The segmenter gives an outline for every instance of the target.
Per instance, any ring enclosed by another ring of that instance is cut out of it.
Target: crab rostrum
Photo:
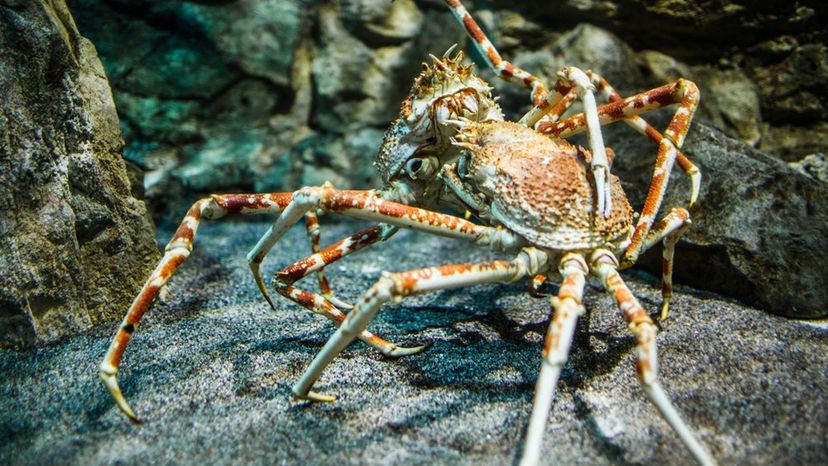
[[[675,208],[655,223],[672,166],[677,163],[691,179],[690,205],[696,201],[700,177],[698,169],[679,151],[698,102],[698,90],[692,82],[681,80],[623,99],[599,74],[564,67],[551,91],[536,77],[503,60],[458,0],[445,2],[486,59],[487,65],[501,78],[530,89],[534,107],[517,122],[506,122],[489,85],[464,64],[462,53],[434,58],[431,66],[425,64],[399,114],[386,133],[374,163],[385,185],[379,190],[338,190],[329,183],[288,193],[211,195],[194,203],[166,248],[165,254],[128,311],[100,366],[100,375],[121,410],[133,421],[139,420],[121,393],[116,377],[122,355],[138,323],[171,275],[189,256],[200,221],[232,215],[278,214],[277,218],[248,256],[254,279],[268,303],[276,310],[259,271],[262,260],[287,230],[304,217],[313,254],[276,272],[273,284],[277,293],[334,322],[338,327],[292,389],[296,398],[331,402],[334,398],[310,390],[330,362],[357,337],[390,358],[421,352],[426,346],[402,347],[365,329],[384,304],[417,293],[489,283],[529,279],[532,293],[547,279],[560,280],[561,286],[552,301],[553,315],[546,335],[532,413],[521,464],[534,465],[540,458],[543,434],[558,378],[569,351],[577,318],[583,312],[582,297],[587,277],[591,277],[613,297],[636,340],[637,375],[644,391],[699,464],[714,463],[675,410],[657,380],[656,326],[617,272],[633,264],[641,252],[663,242],[663,319],[672,293],[671,278],[675,243],[691,222],[686,208]],[[352,305],[336,298],[322,272],[326,266],[354,252],[390,238],[401,227],[465,241],[511,254],[514,259],[444,265],[384,275]],[[599,127],[618,120],[628,124],[658,144],[653,176],[643,208],[637,219],[617,178],[608,172],[613,153],[604,146]],[[318,213],[336,213],[377,223],[325,248],[320,248]],[[640,117],[644,112],[678,103],[678,107],[663,135]],[[316,273],[321,291],[316,293],[296,288],[296,281]],[[572,144],[564,138],[587,132],[589,150]],[[565,117],[566,110],[580,97],[585,112]],[[610,102],[597,107],[594,91]],[[447,210],[465,212],[465,217],[441,213]]]

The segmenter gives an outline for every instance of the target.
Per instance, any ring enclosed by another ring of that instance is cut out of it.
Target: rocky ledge
[[[407,344],[433,342],[426,352],[397,361],[387,360],[359,342],[346,350],[325,373],[318,388],[340,398],[330,405],[293,402],[289,389],[333,330],[331,324],[286,301],[277,299],[278,312],[271,312],[256,290],[243,256],[266,227],[263,223],[225,223],[203,226],[192,258],[171,281],[167,301],[152,308],[127,351],[120,381],[126,395],[145,422],[133,426],[115,408],[95,372],[114,328],[100,327],[59,345],[26,352],[0,350],[0,464],[133,464],[273,464],[516,464],[526,426],[549,308],[548,300],[527,297],[524,284],[483,286],[418,296],[385,309],[370,328],[391,340]],[[824,364],[828,332],[824,325],[781,318],[679,285],[670,316],[658,337],[663,385],[676,405],[720,464],[825,464],[828,460],[828,410],[825,403],[828,379]],[[544,459],[552,464],[689,464],[688,456],[674,434],[640,393],[633,370],[633,340],[608,296],[589,286],[585,303],[590,312],[580,320],[571,357],[565,369],[547,428]],[[403,232],[394,239],[332,266],[328,273],[341,298],[353,300],[385,270],[401,270],[444,262],[482,260],[491,254],[456,241]],[[301,229],[293,229],[264,265],[269,272],[307,252]],[[625,274],[625,278],[645,306],[655,312],[660,298],[658,281],[647,275]],[[354,223],[333,224],[326,217],[323,236],[329,241],[360,228]]]

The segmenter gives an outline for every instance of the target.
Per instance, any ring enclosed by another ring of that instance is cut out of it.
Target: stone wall
[[[121,316],[159,256],[152,224],[144,204],[132,191],[122,154],[123,143],[109,85],[93,44],[79,34],[63,0],[0,1],[0,94],[4,103],[0,109],[0,270],[0,346],[19,346],[49,342]]]

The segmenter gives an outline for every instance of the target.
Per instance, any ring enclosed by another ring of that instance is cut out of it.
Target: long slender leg
[[[469,241],[503,251],[514,251],[526,244],[525,240],[507,230],[477,224],[456,216],[430,211],[383,199],[374,191],[338,190],[328,183],[321,187],[307,187],[295,192],[291,201],[271,228],[272,234],[265,236],[260,243],[264,243],[267,249],[271,248],[288,228],[299,220],[305,212],[311,209],[319,209],[365,220],[380,222],[395,227],[408,228],[441,236]]]
[[[672,278],[674,258],[674,251],[676,243],[681,236],[692,224],[689,213],[685,208],[675,208],[652,228],[645,241],[642,250],[646,250],[655,245],[658,241],[663,240],[662,285],[662,302],[660,314],[660,320],[666,320],[669,310],[669,303],[672,296]]]
[[[382,305],[390,300],[397,299],[416,293],[461,287],[498,281],[509,282],[542,271],[546,264],[547,257],[545,253],[532,248],[525,248],[514,261],[497,260],[473,264],[458,264],[433,267],[385,275],[363,295],[337,331],[328,341],[293,388],[293,392],[296,397],[316,401],[333,401],[334,397],[323,395],[309,391],[327,366],[367,325],[374,317]]]
[[[336,297],[333,292],[329,282],[324,273],[324,267],[315,269],[318,280],[321,295],[331,303],[337,307],[344,309],[352,309],[352,305],[341,300]],[[305,220],[307,232],[311,242],[312,252],[315,254],[320,252],[320,232],[318,216],[315,212],[310,211],[305,214]],[[381,233],[381,238],[377,238],[377,240],[385,241],[396,233],[399,229],[386,225],[376,227]],[[360,232],[351,237],[361,236]],[[342,241],[335,243],[341,245]],[[337,259],[345,256],[339,255]],[[374,244],[374,240],[369,244]],[[332,262],[330,260],[326,265]]]
[[[598,250],[590,257],[591,271],[601,282],[606,289],[613,297],[636,338],[637,352],[637,374],[643,390],[650,400],[673,429],[698,463],[702,465],[714,465],[711,457],[698,441],[682,419],[667,397],[657,378],[658,369],[656,339],[656,328],[654,323],[623,281],[617,271],[618,263],[615,257],[607,250]]]
[[[310,240],[312,253],[318,253],[320,250],[320,230],[318,216],[315,212],[310,211],[305,214],[305,221],[307,234]],[[328,280],[324,272],[324,268],[319,268],[316,272],[320,292],[324,297],[333,302],[335,300]]]
[[[662,201],[670,172],[677,157],[678,149],[682,146],[699,100],[698,87],[690,81],[680,80],[622,100],[601,106],[598,110],[599,120],[602,125],[639,115],[648,111],[673,104],[679,105],[659,143],[653,176],[644,205],[629,246],[623,258],[624,263],[632,263],[636,261]],[[583,114],[579,114],[548,125],[540,124],[537,129],[542,132],[560,137],[568,137],[584,131],[587,127],[586,121],[587,117]]]
[[[383,226],[377,225],[358,232],[314,254],[291,265],[276,273],[275,288],[280,294],[314,312],[320,314],[334,322],[338,327],[345,318],[345,314],[336,307],[327,297],[293,287],[294,283],[312,273],[317,272],[329,264],[346,256],[385,239],[395,230]],[[383,339],[366,330],[361,333],[358,338],[389,357],[398,357],[417,353],[423,351],[427,346],[403,347]]]
[[[188,257],[192,250],[194,237],[202,218],[215,219],[230,214],[258,214],[279,212],[291,202],[292,193],[276,193],[272,194],[216,195],[197,201],[190,209],[165,249],[164,256],[134,300],[115,335],[99,369],[100,376],[119,407],[132,421],[139,421],[121,393],[116,377],[124,351],[144,313],[148,310],[156,296],[173,273]]]
[[[479,26],[459,0],[445,0],[446,4],[455,18],[464,28],[476,47],[485,60],[490,69],[500,78],[508,82],[514,83],[531,90],[531,97],[534,104],[539,104],[547,94],[547,89],[539,78],[503,59],[490,41],[485,35]]]
[[[689,205],[691,207],[696,203],[700,189],[701,178],[701,174],[698,168],[679,150],[677,149],[676,162],[689,178],[691,182],[691,191]],[[622,120],[637,131],[659,144],[664,137],[657,129],[648,123],[641,116],[633,116]],[[617,102],[625,100],[603,77],[594,72],[588,71],[587,73],[600,94],[610,102]]]
[[[588,272],[587,263],[581,255],[569,253],[561,261],[559,268],[563,280],[557,297],[552,299],[554,314],[548,329],[544,345],[542,365],[536,386],[532,412],[526,437],[521,466],[533,466],[537,464],[541,453],[543,436],[548,416],[561,370],[568,357],[577,318],[583,313],[582,297],[585,284],[585,276]]]

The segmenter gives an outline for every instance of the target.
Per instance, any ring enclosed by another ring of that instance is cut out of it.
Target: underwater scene
[[[820,1],[462,0],[0,0],[0,465],[196,464],[787,465],[828,465],[828,91],[828,10]]]

